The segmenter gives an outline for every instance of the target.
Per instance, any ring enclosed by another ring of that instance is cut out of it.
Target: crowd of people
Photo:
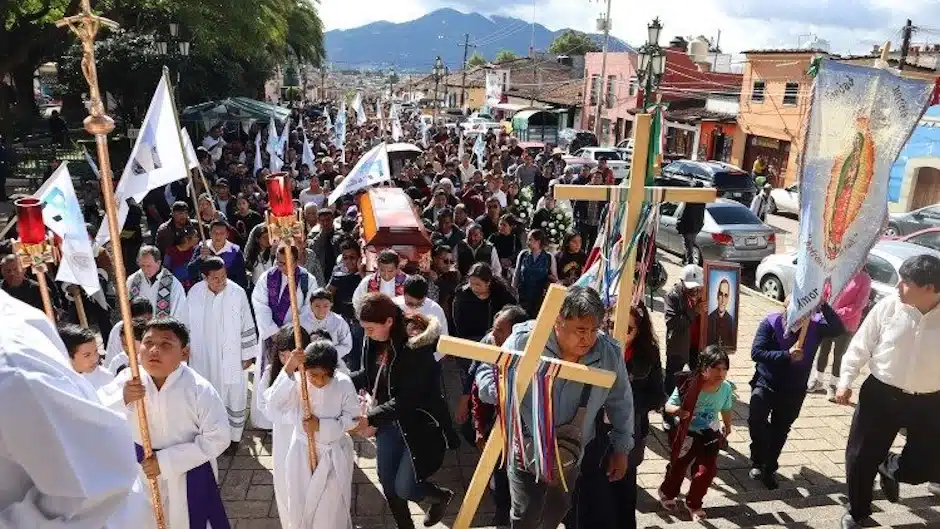
[[[698,347],[704,309],[702,268],[690,263],[665,298],[666,341],[662,352],[649,310],[641,301],[632,309],[626,344],[609,337],[609,309],[595,290],[578,285],[602,221],[603,203],[554,200],[550,188],[560,183],[601,185],[613,182],[606,164],[574,173],[552,145],[532,154],[507,134],[485,135],[485,155],[478,160],[471,140],[446,127],[424,128],[418,117],[399,113],[404,141],[419,144],[424,153],[402,167],[390,183],[409,194],[434,243],[427,270],[387,249],[377,254],[375,270],[366,270],[356,197],[328,198],[363,154],[380,142],[392,142],[391,127],[371,119],[359,127],[351,114],[346,139],[337,143],[319,107],[294,107],[283,167],[306,226],[296,247],[272,239],[265,221],[268,154],[254,144],[266,145],[264,127],[211,128],[197,151],[200,168],[191,194],[183,181],[155,190],[132,208],[121,234],[132,320],[114,322],[113,264],[106,249],[99,249],[97,261],[106,293],[85,300],[92,329],[79,328],[69,289],[52,291],[60,326],[57,330],[23,303],[42,309],[39,287],[13,256],[3,257],[0,311],[12,327],[1,335],[0,394],[17,409],[15,415],[0,414],[0,467],[17,475],[9,494],[0,494],[0,517],[21,528],[61,516],[90,522],[82,527],[143,527],[150,523],[137,474],[161,483],[169,528],[229,526],[213,471],[217,457],[237,450],[246,425],[273,432],[274,491],[283,528],[351,528],[352,435],[375,439],[378,479],[398,529],[414,527],[408,502],[425,503],[425,527],[441,522],[456,494],[432,480],[448,452],[464,441],[482,449],[499,415],[496,367],[456,358],[462,394],[444,396],[438,339],[445,334],[522,351],[551,282],[570,287],[543,355],[610,370],[618,376],[610,389],[567,383],[555,387],[552,411],[556,425],[576,423],[580,454],[562,469],[571,490],[537,478],[530,459],[522,453],[506,458],[489,483],[496,508],[494,524],[523,528],[636,528],[637,468],[643,462],[651,411],[661,412],[674,450],[658,493],[663,509],[676,510],[684,478],[692,476],[683,504],[695,521],[705,519],[704,498],[716,474],[718,454],[731,431],[735,387],[726,379],[731,360],[722,346]],[[754,339],[750,407],[751,477],[774,490],[779,456],[808,391],[827,389],[832,402],[846,404],[862,365],[873,372],[863,386],[846,453],[850,508],[842,527],[858,527],[871,513],[871,489],[877,473],[887,498],[897,502],[897,484],[940,481],[940,459],[928,447],[937,427],[922,418],[940,409],[940,365],[929,349],[930,337],[940,332],[940,261],[924,255],[904,263],[898,295],[882,300],[862,322],[871,279],[861,271],[842,295],[825,303],[799,342],[778,313],[766,316]],[[145,402],[153,454],[147,455],[136,419],[136,402]],[[907,428],[908,444],[901,456],[888,452],[898,429]],[[297,323],[288,289],[288,261],[295,263]],[[523,399],[520,414],[524,433],[533,430],[531,400]],[[131,378],[129,351],[138,351],[141,378]],[[307,140],[316,160],[312,167],[300,160]],[[308,442],[313,438],[318,462],[311,471]],[[100,332],[106,353],[99,356],[94,327]],[[22,411],[43,410],[31,425]],[[312,416],[299,399],[305,384]],[[821,375],[832,355],[832,379]],[[11,434],[17,427],[43,440]],[[49,488],[49,479],[65,482],[65,489]],[[131,458],[130,443],[137,444],[137,466]]]

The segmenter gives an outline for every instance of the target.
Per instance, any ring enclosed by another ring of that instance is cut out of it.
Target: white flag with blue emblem
[[[386,144],[383,142],[364,154],[350,172],[330,195],[328,202],[331,205],[344,195],[349,195],[367,187],[391,180],[391,174]]]

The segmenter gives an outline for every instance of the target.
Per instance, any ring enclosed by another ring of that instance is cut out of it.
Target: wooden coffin
[[[377,253],[385,249],[393,249],[403,258],[415,262],[427,261],[432,245],[429,234],[413,205],[412,199],[400,188],[373,188],[358,196],[362,227],[362,236],[368,253]]]

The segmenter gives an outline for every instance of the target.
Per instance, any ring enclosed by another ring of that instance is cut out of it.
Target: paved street
[[[750,290],[743,290],[740,306],[740,352],[732,358],[730,378],[738,387],[734,426],[728,450],[721,455],[719,474],[704,503],[710,519],[704,524],[695,524],[686,516],[675,517],[659,511],[653,498],[662,478],[666,463],[665,435],[658,426],[661,421],[657,415],[652,418],[654,429],[648,444],[646,459],[639,469],[639,481],[642,489],[639,506],[639,527],[655,528],[711,527],[715,529],[745,527],[836,528],[846,500],[844,450],[853,408],[832,405],[820,394],[808,396],[782,456],[780,490],[768,491],[748,478],[748,438],[746,422],[749,397],[748,384],[754,368],[748,353],[755,329],[765,314],[780,309],[779,305]],[[277,517],[271,476],[270,435],[248,431],[238,456],[221,458],[223,496],[235,529],[272,529],[280,527]],[[374,445],[367,441],[358,441],[353,493],[353,519],[356,526],[366,529],[390,528],[394,525],[385,507],[377,480]],[[940,527],[940,499],[929,494],[924,486],[902,486],[902,504],[889,504],[877,491],[874,518],[880,527]],[[458,452],[448,454],[444,467],[436,474],[436,480],[457,491],[460,499],[476,465],[476,452],[464,444]],[[485,527],[492,514],[493,505],[485,498],[474,527]],[[664,338],[661,298],[656,297],[654,323],[662,342]],[[663,259],[673,284],[679,272],[675,256],[665,255]],[[457,384],[452,364],[448,363],[447,388],[453,401]],[[416,523],[420,527],[422,512],[419,506],[411,504]],[[445,523],[451,522],[458,506],[456,500]],[[898,436],[896,447],[903,447],[903,436]]]

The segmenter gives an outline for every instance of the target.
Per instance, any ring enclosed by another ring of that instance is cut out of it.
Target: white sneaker
[[[823,385],[820,374],[815,371],[813,371],[808,382],[807,387],[807,393],[814,393],[823,389]]]
[[[827,400],[830,402],[835,403],[836,401],[836,387],[831,385],[826,387],[826,392]]]

